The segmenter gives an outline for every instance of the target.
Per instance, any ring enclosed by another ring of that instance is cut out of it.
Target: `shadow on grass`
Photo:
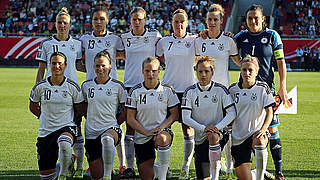
[[[13,170],[3,171],[4,170],[0,171],[0,180],[38,180],[40,179],[38,170]],[[287,170],[283,172],[285,176],[286,177],[291,179],[296,178],[311,178],[320,179],[320,171],[304,170]],[[181,171],[177,169],[173,169],[172,172],[172,176],[171,180],[177,180],[180,172]],[[191,168],[190,173],[190,177],[195,177],[195,170]],[[120,179],[118,175],[114,175],[112,179],[116,180]],[[91,178],[87,177],[83,179],[89,179]],[[136,180],[140,178],[137,176]],[[222,176],[221,179],[225,179]],[[136,173],[138,176],[137,172]]]

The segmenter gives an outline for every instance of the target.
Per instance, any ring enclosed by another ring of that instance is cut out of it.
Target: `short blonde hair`
[[[203,55],[199,57],[196,59],[196,69],[198,69],[198,66],[203,63],[208,63],[212,72],[215,70],[215,59],[209,56]]]
[[[213,12],[219,12],[220,14],[220,19],[223,19],[224,13],[224,8],[221,8],[223,7],[219,4],[214,4],[210,6],[208,10],[208,13],[206,14]]]
[[[160,70],[160,62],[157,58],[150,56],[146,58],[142,63],[142,70],[143,70],[145,65],[147,64],[154,63],[158,65],[158,69]]]
[[[175,15],[181,13],[181,14],[185,15],[185,16],[187,19],[188,21],[188,16],[185,10],[178,8],[180,9],[175,10],[172,15],[172,20],[174,16]]]
[[[71,21],[71,17],[69,13],[68,14],[68,9],[65,7],[63,7],[59,12],[56,17],[56,22],[57,20],[60,16],[66,15],[65,16],[69,17],[69,24]]]
[[[258,72],[259,70],[259,61],[257,57],[252,56],[248,54],[240,61],[241,66],[242,68],[242,64],[247,63],[251,63],[255,65],[257,69]]]

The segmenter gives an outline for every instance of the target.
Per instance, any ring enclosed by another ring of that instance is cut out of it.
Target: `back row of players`
[[[133,9],[130,15],[132,30],[119,36],[107,31],[106,26],[109,20],[107,8],[103,6],[96,7],[92,13],[92,33],[81,36],[80,41],[74,39],[69,35],[70,17],[65,8],[61,10],[56,19],[57,35],[53,36],[42,43],[38,51],[39,69],[37,77],[37,83],[44,77],[45,67],[51,67],[47,69],[46,77],[42,84],[51,83],[50,80],[56,72],[51,72],[52,68],[52,58],[60,55],[51,56],[56,53],[63,53],[68,63],[64,73],[66,77],[76,83],[68,83],[74,85],[78,84],[76,69],[87,72],[87,80],[82,86],[84,96],[88,106],[87,118],[85,131],[86,141],[86,147],[91,174],[94,179],[98,179],[102,177],[111,178],[110,162],[105,159],[115,152],[109,144],[117,144],[121,130],[115,125],[107,124],[111,129],[102,131],[103,120],[113,119],[118,110],[114,105],[124,103],[123,95],[129,93],[127,100],[128,115],[126,120],[137,132],[128,126],[125,139],[127,163],[129,174],[134,175],[134,148],[137,152],[137,163],[140,176],[144,179],[148,179],[154,174],[147,170],[155,156],[148,156],[140,151],[145,147],[140,145],[150,139],[140,127],[142,119],[153,120],[155,124],[143,128],[152,128],[163,119],[154,120],[155,113],[151,110],[153,106],[146,100],[158,98],[160,102],[169,99],[169,91],[162,95],[151,92],[150,89],[159,89],[159,83],[154,87],[147,87],[146,83],[135,86],[140,83],[153,80],[154,77],[142,76],[141,72],[145,74],[153,74],[158,71],[156,67],[143,68],[148,64],[155,64],[152,59],[147,63],[141,64],[150,56],[164,56],[166,67],[162,82],[171,85],[175,91],[183,107],[187,101],[188,89],[183,102],[183,94],[187,88],[196,84],[193,67],[197,55],[207,55],[216,59],[213,81],[199,87],[200,92],[212,90],[212,83],[223,91],[227,97],[229,93],[225,87],[229,87],[228,66],[228,58],[232,58],[236,64],[240,65],[240,58],[237,47],[232,38],[225,36],[220,29],[224,12],[220,5],[215,4],[210,7],[206,18],[208,39],[199,38],[186,32],[188,17],[185,11],[181,9],[175,11],[172,18],[173,34],[162,38],[158,31],[145,28],[146,16],[145,10],[139,7]],[[183,156],[183,163],[180,178],[187,178],[194,148],[199,150],[197,154],[201,154],[202,150],[197,145],[203,144],[203,139],[198,135],[203,134],[203,129],[187,120],[182,125],[184,135]],[[160,170],[156,173],[159,179],[164,179],[168,166],[170,153],[169,149],[172,139],[172,134],[170,130],[170,122],[176,119],[173,111],[167,119],[171,120],[162,127],[152,131],[153,135],[162,135],[165,131],[163,139],[151,138],[156,143],[151,145],[158,145],[158,157],[164,157],[154,165]],[[209,158],[196,157],[197,178],[202,179],[212,176],[218,179],[215,169],[219,169],[218,161],[221,157],[221,148],[215,144],[212,148],[209,135],[210,157],[211,173],[202,174],[209,171],[205,163],[209,162]],[[43,165],[41,161],[41,153],[46,152],[41,147],[40,139],[48,136],[48,129],[44,128],[47,133],[42,133],[41,124],[45,126],[47,122],[41,122],[41,116],[38,142],[39,166],[41,177],[54,176],[54,166],[57,159],[53,158],[52,163]],[[68,138],[59,134],[55,137],[57,141],[53,140],[56,146],[62,142],[75,143],[74,150],[78,157],[77,169],[82,169],[83,153],[83,137],[77,135],[76,139]],[[124,79],[125,93],[113,89],[122,84],[117,82],[116,59],[126,59]],[[271,31],[272,36],[262,38],[260,42],[272,47],[271,58],[274,50],[282,50],[281,40],[275,31]],[[104,74],[103,69],[107,68],[106,62],[96,61],[100,58],[110,59],[111,68],[110,73],[111,81],[105,78],[99,79],[99,73]],[[118,100],[113,102],[112,106],[99,105],[101,97],[114,95],[118,94]],[[252,11],[256,12],[255,16],[248,18],[263,18],[262,7],[254,5],[248,11],[246,15]],[[64,161],[62,153],[59,158],[62,165],[60,173],[61,177],[66,176],[68,161]],[[227,111],[223,119],[233,120],[232,113],[228,113],[229,105],[233,107],[232,103],[222,105],[220,111]],[[46,87],[40,100],[50,100],[51,93],[59,91]],[[237,175],[243,168],[238,169],[245,163],[244,170],[251,159],[244,159],[240,164],[235,157]],[[229,124],[224,124],[224,126],[206,129],[207,133],[217,133]],[[252,44],[250,55],[257,55],[255,51],[262,51],[263,46],[259,47]],[[180,109],[179,122],[184,117],[194,118],[194,114],[182,114]],[[166,102],[167,107],[176,107],[174,98]],[[214,103],[221,102],[218,97],[206,95]],[[275,59],[283,62],[283,53],[279,52]],[[31,98],[31,105],[39,104],[40,99]],[[82,52],[84,52],[85,60],[85,65],[81,64]],[[148,105],[141,109],[137,107],[137,103]],[[144,114],[139,111],[145,108],[151,112]],[[98,87],[103,84],[113,86],[108,88]],[[255,94],[251,99],[260,99],[259,94]],[[274,92],[272,71],[272,83],[268,83]],[[199,107],[200,100],[196,98],[194,102]],[[160,90],[171,89],[166,86],[161,86]],[[244,39],[241,43],[248,42],[252,39]],[[32,97],[39,84],[32,90]],[[62,91],[62,97],[66,96],[67,91]],[[140,123],[136,123],[130,118],[137,119]],[[139,136],[145,136],[144,140],[139,140]],[[54,113],[55,107],[47,113]],[[80,125],[78,116],[74,119]],[[233,170],[230,162],[228,163],[229,169]],[[41,102],[41,113],[43,110],[43,102]],[[239,95],[235,95],[236,99],[241,99]],[[253,131],[246,135],[251,137]],[[268,87],[264,86],[268,95]],[[75,115],[79,113],[75,107]],[[90,121],[95,122],[89,126]],[[265,32],[266,28],[259,31]],[[166,114],[161,110],[161,115]],[[196,133],[194,137],[193,127]],[[228,161],[231,162],[231,154]],[[213,68],[209,69],[213,72]]]

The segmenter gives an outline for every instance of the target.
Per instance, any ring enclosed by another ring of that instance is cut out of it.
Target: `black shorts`
[[[150,159],[155,159],[155,146],[153,138],[152,137],[149,141],[143,144],[138,144],[134,143],[135,152],[136,158],[136,164],[138,165]],[[171,136],[172,138],[172,142],[171,140],[170,147],[173,141],[173,133],[170,128],[165,128],[164,131],[168,132]]]
[[[210,141],[206,140],[201,144],[197,145],[195,145],[194,162],[195,160],[196,175],[198,179],[203,179],[209,177],[210,177],[210,168],[206,167],[209,166],[210,166],[209,153],[209,142]],[[228,132],[222,131],[224,132],[220,132],[221,139],[220,139],[219,143],[221,147],[221,152],[228,141],[229,140],[229,136]]]
[[[85,142],[86,156],[88,160],[88,162],[91,162],[97,159],[102,158],[102,148],[101,137],[103,133],[100,135],[95,139],[85,139]],[[116,131],[118,135],[118,139],[117,144],[114,145],[117,146],[120,142],[122,134],[122,130],[120,128],[116,127],[112,127],[107,130],[112,129]]]
[[[178,97],[179,101],[178,107],[179,117],[178,121],[179,123],[183,123],[182,118],[182,111],[181,106],[182,98],[184,93],[176,93]]]
[[[59,149],[57,141],[60,135],[66,132],[70,133],[73,137],[74,140],[77,134],[77,130],[75,126],[66,126],[56,131],[51,133],[48,135],[44,137],[38,137],[36,147],[37,145],[37,154],[39,170],[42,171],[56,168],[56,163],[58,159],[58,153]]]
[[[252,163],[252,160],[251,155],[253,151],[252,146],[253,141],[252,139],[253,135],[249,136],[244,142],[239,145],[232,146],[231,149],[231,153],[233,158],[235,162],[234,163],[234,168],[238,167],[239,166],[244,163]]]

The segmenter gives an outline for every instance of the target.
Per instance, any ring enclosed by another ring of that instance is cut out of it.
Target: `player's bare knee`
[[[184,136],[193,136],[194,135],[194,131],[192,127],[191,129],[191,127],[184,124],[182,124],[182,128]]]
[[[219,144],[219,134],[215,133],[209,133],[207,137],[208,137],[209,144],[211,145],[215,145]]]
[[[165,132],[164,132],[160,133],[160,134],[156,136],[155,142],[156,146],[166,146],[170,144],[171,140],[171,135],[170,137],[169,133]]]

